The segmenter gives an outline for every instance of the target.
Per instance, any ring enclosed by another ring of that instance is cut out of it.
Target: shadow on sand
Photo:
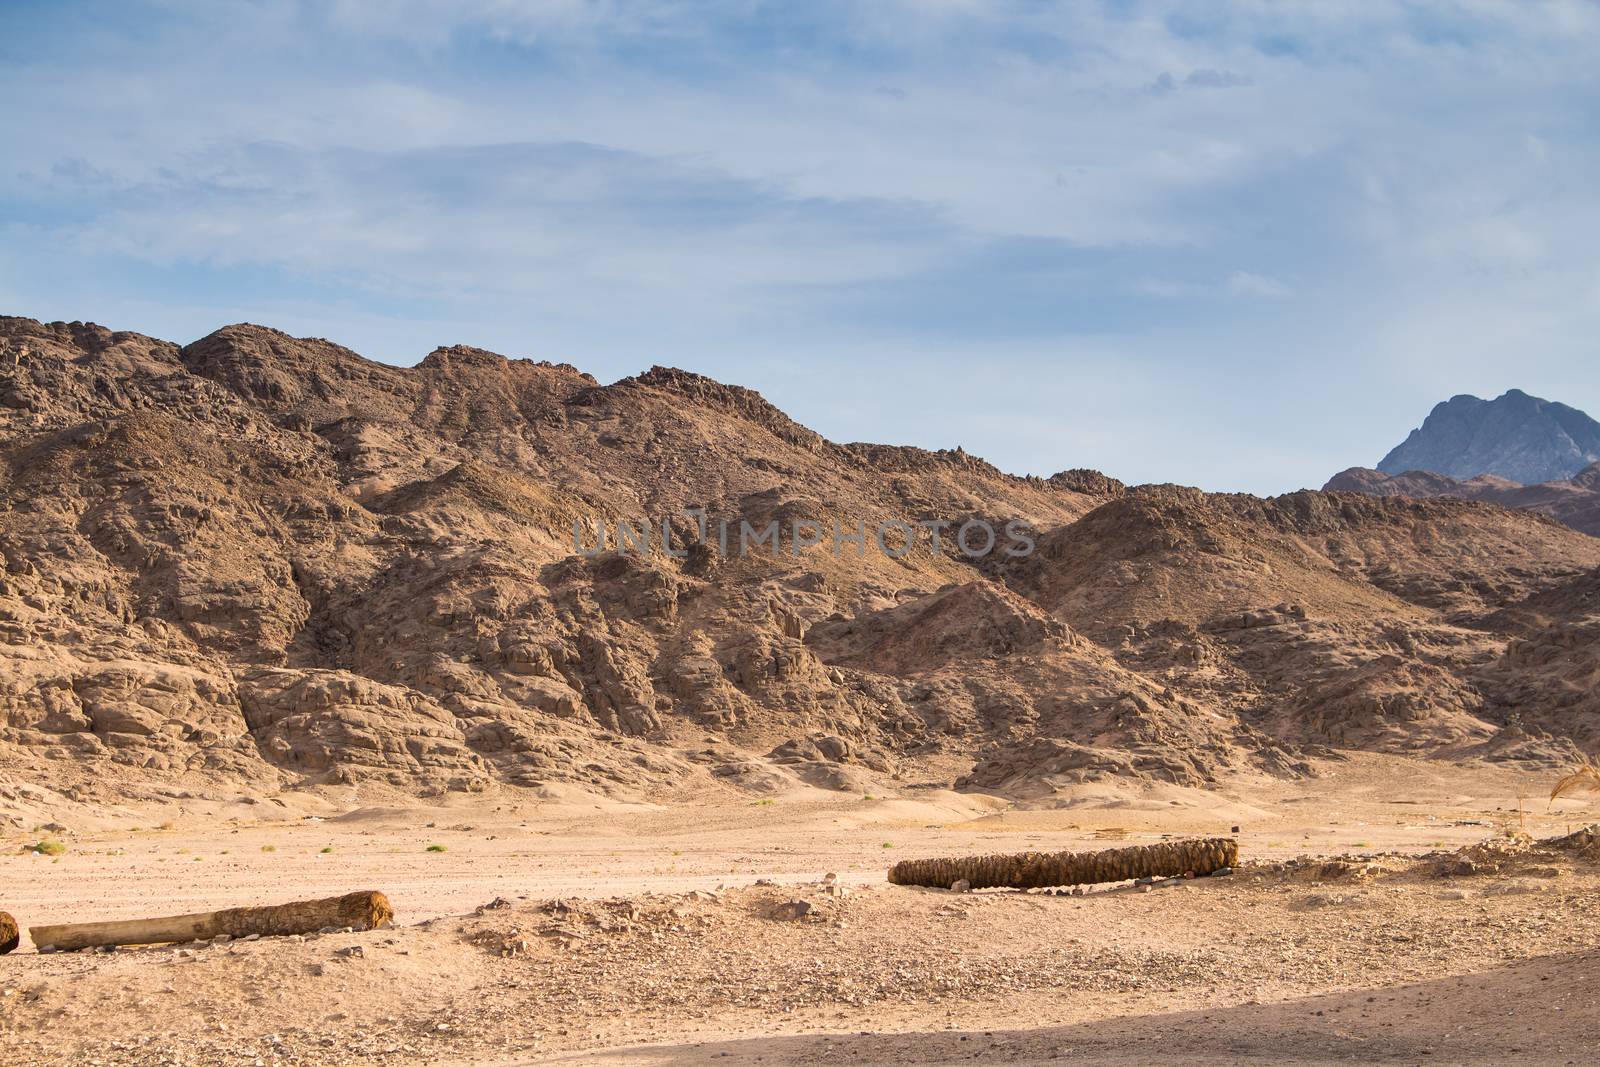
[[[1600,1019],[1600,953],[1537,958],[1485,973],[1266,1004],[1247,1004],[1198,1011],[1120,1018],[1052,1028],[981,1031],[931,1031],[875,1034],[774,1036],[593,1051],[518,1063],[606,1065],[610,1067],[685,1067],[710,1063],[732,1067],[841,1064],[856,1067],[998,1063],[1015,1065],[1062,1064],[1108,1067],[1161,1064],[1207,1067],[1235,1064],[1316,1067],[1357,1064],[1496,1065],[1502,1064],[1585,1065],[1600,1062],[1595,1036]]]

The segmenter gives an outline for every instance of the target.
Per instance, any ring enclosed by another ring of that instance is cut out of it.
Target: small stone
[[[334,954],[338,957],[345,958],[360,958],[364,957],[364,950],[362,946],[358,945],[353,945],[336,950]]]
[[[779,907],[774,914],[775,918],[785,921],[795,921],[803,919],[813,913],[814,907],[810,902],[802,899],[795,899],[786,902]]]
[[[949,887],[951,892],[961,893],[970,892],[971,888],[970,881],[965,879],[959,879],[952,882]]]

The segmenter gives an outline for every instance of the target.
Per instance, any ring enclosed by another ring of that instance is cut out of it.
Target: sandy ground
[[[25,925],[162,914],[382,888],[397,906],[395,930],[210,946],[40,955],[29,945],[0,961],[0,1063],[56,1064],[587,1063],[1143,1063],[1180,1053],[1187,1063],[1591,1063],[1600,984],[1600,864],[1536,850],[1469,877],[1439,878],[1423,854],[1454,850],[1514,830],[1545,838],[1596,821],[1600,807],[1583,800],[1546,808],[1547,777],[1365,756],[1305,782],[1249,781],[1214,796],[1167,788],[1086,794],[1078,806],[1028,811],[991,798],[920,789],[872,799],[806,792],[762,802],[722,794],[669,808],[510,793],[457,799],[442,807],[380,807],[337,793],[248,803],[198,796],[146,811],[61,815],[65,830],[10,835],[0,856],[0,904]],[[1237,874],[1146,892],[1120,888],[1079,897],[1010,893],[954,894],[884,885],[887,865],[908,856],[1092,847],[1229,831],[1236,825],[1247,865]],[[1283,861],[1331,855],[1374,858],[1327,872]],[[778,921],[774,910],[794,897],[816,906],[803,922]],[[41,837],[67,845],[56,858],[19,851]],[[836,872],[843,896],[818,883]]]

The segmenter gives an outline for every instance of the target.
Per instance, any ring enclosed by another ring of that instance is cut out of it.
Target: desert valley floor
[[[805,789],[755,801],[720,792],[668,807],[611,802],[574,791],[512,791],[432,806],[365,803],[353,790],[290,793],[254,804],[198,795],[143,812],[96,809],[48,834],[68,847],[56,858],[22,850],[40,834],[9,833],[0,868],[7,906],[28,924],[157,914],[381,888],[397,907],[394,929],[206,945],[39,954],[29,946],[0,961],[0,1038],[7,1064],[431,1064],[1151,1063],[1181,1052],[1184,1063],[1592,1063],[1600,977],[1593,909],[1600,896],[1600,849],[1530,843],[1566,835],[1595,820],[1587,798],[1547,804],[1548,776],[1367,755],[1328,768],[1316,780],[1243,780],[1212,794],[1159,785],[1086,794],[1075,806],[1032,810],[982,795],[913,788],[869,799]],[[957,893],[886,885],[888,864],[907,856],[1085,848],[1229,831],[1237,824],[1243,862],[1235,873],[1149,889],[1102,887],[1083,896],[1012,892]],[[775,917],[794,898],[814,905],[801,921]]]

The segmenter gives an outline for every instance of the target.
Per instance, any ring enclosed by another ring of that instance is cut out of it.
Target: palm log
[[[889,872],[890,883],[945,888],[965,880],[972,889],[1003,887],[1022,889],[1114,882],[1135,879],[1209,874],[1237,864],[1238,844],[1231,838],[1207,838],[1085,852],[1027,853],[946,859],[905,860],[895,865]]]
[[[383,892],[368,891],[347,894],[343,896],[271,906],[238,908],[150,919],[30,927],[30,932],[36,947],[65,951],[98,946],[172,943],[208,939],[224,934],[236,938],[252,935],[268,936],[312,933],[326,928],[367,930],[376,928],[393,919],[393,910]]]
[[[6,954],[17,948],[20,942],[20,933],[19,928],[13,916],[0,910],[0,954]]]

